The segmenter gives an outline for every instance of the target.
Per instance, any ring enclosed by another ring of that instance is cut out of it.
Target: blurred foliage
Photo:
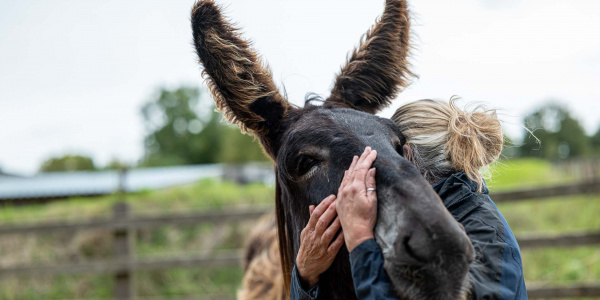
[[[103,169],[108,170],[121,170],[129,167],[129,165],[127,163],[120,160],[116,158],[114,158],[110,161],[109,161]]]
[[[586,156],[591,153],[591,140],[586,134],[582,126],[577,119],[573,118],[571,114],[567,108],[555,102],[551,102],[526,117],[524,121],[527,130],[524,134],[525,138],[520,148],[520,155],[526,157],[536,157],[556,160],[557,159],[563,159]],[[531,131],[535,137],[530,134]]]
[[[66,155],[61,157],[51,158],[42,163],[39,171],[46,172],[51,172],[74,171],[89,171],[96,170],[93,160],[89,157],[78,155]]]
[[[590,142],[594,156],[600,156],[600,127],[597,132],[590,138]]]
[[[221,115],[216,112],[212,100],[204,93],[195,88],[183,87],[173,90],[161,89],[156,97],[144,105],[141,110],[148,133],[145,139],[145,155],[141,162],[142,166],[155,166],[218,163],[222,162],[231,163],[254,161],[263,161],[267,159],[264,155],[258,143],[253,141],[252,137],[241,134],[238,129],[221,121]]]

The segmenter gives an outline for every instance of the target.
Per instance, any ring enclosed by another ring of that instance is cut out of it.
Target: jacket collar
[[[433,189],[438,193],[444,204],[457,219],[462,218],[467,213],[475,207],[480,205],[479,201],[468,201],[472,203],[466,203],[465,200],[469,199],[475,194],[479,194],[477,191],[477,184],[468,178],[468,176],[463,172],[456,173],[440,181],[433,185]],[[484,181],[481,194],[488,194],[488,190]]]

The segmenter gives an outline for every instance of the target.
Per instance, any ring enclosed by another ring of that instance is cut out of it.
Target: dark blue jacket
[[[524,280],[519,246],[509,226],[504,218],[488,195],[488,190],[484,185],[482,193],[478,193],[476,184],[467,177],[465,173],[457,173],[433,185],[434,190],[438,193],[447,208],[456,220],[462,224],[476,251],[476,259],[469,271],[469,280],[471,284],[471,299],[528,299]],[[350,254],[350,260],[354,285],[358,299],[396,299],[392,294],[390,280],[383,268],[383,257],[380,249],[374,240],[369,240],[356,247]],[[294,266],[290,296],[292,300],[319,299],[318,285],[307,291],[301,286],[296,268]]]

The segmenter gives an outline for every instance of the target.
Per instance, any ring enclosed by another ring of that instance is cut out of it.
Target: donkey
[[[468,287],[467,273],[473,258],[473,248],[461,227],[450,215],[433,189],[410,162],[403,158],[404,137],[392,120],[376,117],[376,113],[389,104],[408,83],[411,76],[407,59],[409,51],[409,18],[406,0],[386,0],[384,13],[377,22],[365,35],[358,46],[351,54],[335,80],[331,95],[320,105],[310,102],[301,108],[290,104],[275,85],[270,71],[235,27],[222,15],[219,7],[211,0],[200,0],[193,7],[191,17],[194,43],[204,75],[218,108],[223,111],[225,119],[240,126],[241,131],[256,135],[267,155],[274,160],[276,172],[276,212],[278,240],[285,285],[289,290],[291,271],[299,247],[301,231],[309,219],[309,205],[318,203],[328,195],[336,193],[344,174],[354,155],[359,155],[367,145],[377,150],[378,156],[373,166],[377,169],[378,218],[374,234],[384,256],[384,267],[391,279],[398,296],[403,299],[457,299],[463,297]],[[320,276],[320,289],[327,299],[356,299],[351,276],[347,250],[342,248],[330,269]]]

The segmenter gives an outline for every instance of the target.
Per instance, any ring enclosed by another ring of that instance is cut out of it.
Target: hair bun
[[[455,169],[465,171],[470,179],[480,182],[482,177],[479,173],[479,169],[489,165],[498,159],[501,153],[503,145],[503,132],[495,110],[487,110],[481,106],[469,111],[462,111],[455,106],[454,101],[450,101],[450,105],[452,110],[448,125],[448,138],[446,146],[446,155]]]

